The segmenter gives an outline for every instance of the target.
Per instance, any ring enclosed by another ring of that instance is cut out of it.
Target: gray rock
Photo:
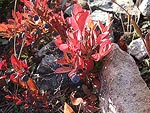
[[[108,13],[106,12],[104,12],[100,10],[94,10],[96,11],[92,12],[90,16],[92,20],[96,21],[94,22],[101,21],[102,23],[106,23],[108,17]]]
[[[95,0],[95,1],[90,3],[90,6],[91,8],[97,6],[98,7],[103,11],[108,12],[121,13],[126,14],[126,12],[116,4],[111,2],[111,0]],[[135,6],[132,0],[116,0],[116,1],[119,5],[125,9],[132,15],[138,15],[140,12],[137,7],[138,6]]]
[[[143,0],[139,7],[139,8],[141,12],[144,16],[150,16],[150,0]]]
[[[71,84],[70,78],[68,77],[68,73],[58,74],[54,73],[55,69],[59,68],[60,66],[61,65],[57,64],[57,60],[63,56],[63,53],[58,49],[54,43],[54,41],[51,41],[51,42],[47,44],[38,51],[37,56],[38,57],[43,57],[38,67],[37,68],[36,73],[40,75],[39,76],[37,79],[37,83],[40,90],[42,90],[50,92],[52,94],[58,93],[57,92],[61,89],[68,86],[70,84]]]
[[[147,86],[143,79],[141,78],[140,73],[136,64],[133,58],[127,53],[121,50],[117,44],[113,44],[112,50],[105,58],[102,63],[103,63],[103,67],[101,71],[101,77],[100,75],[101,83],[101,91],[100,89],[101,95],[101,99],[100,106],[102,109],[101,113],[150,113],[150,91]]]
[[[55,69],[60,66],[57,64],[56,63],[57,60],[55,56],[51,54],[50,55],[46,55],[43,59],[42,57],[42,60],[39,65],[37,69],[37,73],[44,74],[46,74],[54,72],[54,68]]]
[[[128,53],[134,56],[139,60],[140,60],[147,56],[147,52],[144,44],[141,38],[137,38],[139,39],[134,40],[129,44],[128,49]]]
[[[52,94],[54,94],[61,90],[61,89],[66,87],[70,85],[71,84],[71,80],[70,82],[67,72],[66,74],[59,74],[54,73],[50,74],[45,74],[37,83],[40,90],[42,90],[50,92]]]
[[[54,42],[55,41],[52,41],[50,42],[40,49],[37,53],[37,57],[43,57],[37,69],[37,73],[44,74],[46,74],[54,72],[55,69],[61,66],[57,64],[56,63],[57,59],[61,58],[63,56],[63,52],[60,51],[56,46]]]

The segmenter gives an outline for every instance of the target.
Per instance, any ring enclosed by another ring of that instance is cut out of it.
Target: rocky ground
[[[97,100],[97,106],[100,106],[102,113],[149,113],[150,109],[149,107],[150,101],[150,97],[148,96],[150,92],[147,86],[150,88],[150,61],[147,55],[145,47],[141,39],[136,35],[132,25],[125,11],[109,0],[92,0],[83,4],[83,2],[78,2],[91,11],[91,18],[95,21],[101,20],[103,23],[107,23],[108,14],[110,14],[110,18],[114,20],[111,30],[113,31],[110,37],[114,43],[117,43],[118,45],[114,44],[114,50],[105,58],[103,62],[104,66],[102,68],[102,73],[100,73],[100,80],[106,80],[106,84],[102,82],[102,84],[99,96],[99,90],[95,95],[100,97],[104,97],[104,100]],[[83,80],[76,84],[73,84],[67,75],[67,73],[63,74],[55,74],[54,70],[60,66],[55,61],[64,55],[61,52],[55,45],[53,41],[49,41],[48,43],[39,49],[35,56],[40,59],[35,73],[33,77],[34,77],[40,89],[41,90],[49,92],[51,96],[54,95],[52,101],[51,108],[52,113],[56,112],[57,113],[62,112],[62,105],[63,105],[62,101],[69,99],[69,94],[70,96],[71,91],[77,91],[77,96],[84,96],[83,86]],[[141,29],[144,36],[149,31],[150,27],[150,18],[149,20],[150,12],[150,0],[145,0],[141,3],[139,2],[135,3],[131,0],[117,0],[115,1],[128,11],[134,17]],[[128,104],[132,102],[132,106],[129,108]],[[109,75],[110,76],[105,78],[104,75]],[[106,105],[108,101],[111,105]],[[139,107],[143,106],[143,108],[139,110],[139,109]],[[134,102],[136,99],[140,99],[138,101]],[[99,105],[99,101],[103,102]],[[105,108],[109,106],[109,110]],[[67,14],[70,11],[66,11]],[[93,89],[88,88],[92,91]],[[120,53],[117,51],[121,51]],[[108,65],[110,66],[108,69]],[[65,95],[63,91],[65,91]],[[79,92],[82,94],[78,94]],[[136,110],[135,105],[137,108]]]

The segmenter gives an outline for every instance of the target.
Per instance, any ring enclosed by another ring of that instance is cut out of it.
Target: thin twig
[[[79,104],[79,108],[78,113],[80,113],[81,108],[81,104]]]
[[[128,21],[127,24],[128,22],[127,27],[127,32],[129,32],[129,28],[130,24],[129,25],[130,21],[129,14],[127,20]]]
[[[121,8],[127,13],[128,16],[129,14],[129,19],[133,20],[131,21],[133,25],[134,28],[143,41],[146,46],[144,39],[143,35],[142,37],[142,32],[139,27],[133,19],[126,9],[119,5],[115,0],[110,0],[119,6]]]
[[[17,36],[16,27],[16,12],[17,0],[15,0],[14,9],[14,54],[16,57],[16,40]]]
[[[18,57],[18,59],[20,59],[23,48],[26,42],[24,38],[22,42],[22,43]]]
[[[122,18],[121,13],[120,14],[120,18],[123,30],[124,34],[125,33],[125,29]]]

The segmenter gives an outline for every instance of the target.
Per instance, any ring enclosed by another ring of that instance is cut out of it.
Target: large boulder
[[[100,78],[102,82],[102,84],[100,92],[101,99],[100,106],[102,109],[101,113],[150,113],[150,91],[147,86],[143,79],[141,78],[140,73],[136,64],[133,58],[127,53],[121,50],[118,45],[114,44],[113,45],[112,50],[103,61],[103,67],[101,71],[101,75]]]

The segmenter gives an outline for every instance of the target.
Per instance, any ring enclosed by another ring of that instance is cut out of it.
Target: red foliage
[[[109,28],[112,22],[107,26],[106,27],[99,21],[95,25],[94,22],[89,18],[90,13],[89,11],[82,9],[81,5],[75,4],[74,3],[74,7],[72,16],[67,18],[66,21],[65,21],[68,26],[70,26],[66,32],[67,36],[66,40],[64,43],[62,39],[61,41],[61,35],[60,37],[56,37],[55,43],[58,47],[60,50],[64,52],[64,58],[59,60],[58,63],[62,64],[61,65],[65,64],[69,64],[72,69],[72,70],[69,75],[70,76],[79,69],[85,70],[85,72],[91,72],[94,66],[94,61],[99,61],[111,51],[111,42],[109,38],[108,37],[110,33],[110,32]],[[96,30],[96,28],[97,27],[100,29]]]
[[[18,60],[18,58],[16,58],[13,54],[11,57],[11,62],[14,70],[15,70],[19,77],[21,77],[25,74],[26,74],[28,69],[28,65],[23,61]]]
[[[7,69],[7,65],[6,60],[2,60],[0,63],[0,70],[6,70]]]
[[[8,19],[8,24],[4,23],[0,24],[0,32],[3,33],[3,38],[16,38],[16,50],[22,51],[18,49],[20,45],[28,47],[42,37],[43,34],[50,32],[51,33],[56,32],[60,34],[58,36],[54,37],[56,46],[64,53],[64,57],[58,60],[58,63],[63,66],[55,70],[56,73],[65,73],[69,72],[69,76],[70,78],[74,77],[74,81],[82,79],[86,80],[85,77],[89,76],[89,77],[93,83],[91,84],[95,87],[99,89],[100,88],[100,84],[94,74],[93,77],[91,73],[94,67],[94,62],[101,60],[105,56],[111,51],[111,42],[108,37],[110,33],[109,28],[112,22],[108,26],[104,26],[99,20],[96,24],[90,17],[90,11],[82,9],[81,5],[75,4],[72,12],[72,16],[65,19],[63,15],[63,11],[61,11],[62,6],[65,9],[70,3],[58,0],[52,4],[54,8],[49,8],[49,3],[45,0],[35,0],[33,3],[32,0],[20,0],[26,6],[26,10],[21,12],[17,11],[17,12],[12,11],[12,15],[13,19]],[[14,92],[5,96],[5,98],[9,100],[13,100],[17,105],[24,104],[24,107],[29,107],[27,106],[33,105],[41,99],[45,104],[45,106],[48,106],[47,99],[46,95],[42,96],[39,94],[39,90],[34,81],[30,76],[29,67],[25,61],[26,60],[19,60],[17,55],[8,55],[12,57],[10,59],[2,60],[0,63],[0,70],[3,70],[4,72],[0,78],[1,79],[10,79],[11,82],[20,86],[24,89],[24,91],[15,93]],[[97,110],[97,108],[91,109],[94,107],[95,97],[91,96],[84,99],[80,98],[75,98],[73,93],[70,97],[73,105],[77,105],[81,104],[85,108],[84,112],[85,111],[90,109],[92,113]],[[12,70],[13,69],[12,73],[7,75],[5,73],[8,67]],[[12,62],[7,65],[6,60]],[[73,112],[70,107],[67,107],[66,110],[69,109]],[[9,54],[13,52],[12,47],[11,49]],[[72,3],[77,1],[75,0]]]

